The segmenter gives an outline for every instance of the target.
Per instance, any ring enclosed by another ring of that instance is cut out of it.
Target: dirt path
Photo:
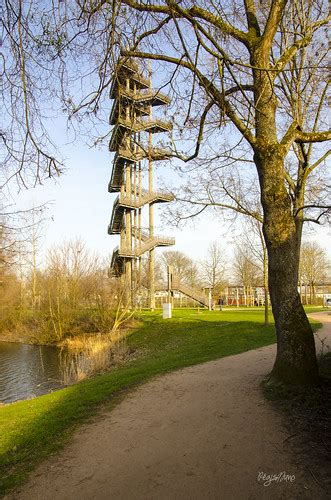
[[[77,431],[69,445],[60,453],[41,465],[21,491],[7,497],[11,499],[48,500],[114,499],[118,500],[207,499],[238,500],[243,499],[321,499],[327,496],[305,468],[299,465],[291,453],[290,436],[282,424],[281,417],[263,397],[259,384],[265,375],[271,370],[275,354],[275,345],[185,369],[160,377],[144,385],[129,395],[115,409]],[[320,339],[327,337],[331,345],[331,316],[319,312],[311,316],[326,323],[318,333]],[[279,474],[283,472],[292,477],[293,481],[279,480],[268,485],[267,478],[258,480],[260,474]]]

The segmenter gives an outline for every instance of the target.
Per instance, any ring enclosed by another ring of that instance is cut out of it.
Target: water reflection
[[[11,402],[22,399],[27,399],[44,394],[61,386],[60,357],[60,349],[54,346],[37,346],[4,342],[0,342],[0,402],[5,403]]]

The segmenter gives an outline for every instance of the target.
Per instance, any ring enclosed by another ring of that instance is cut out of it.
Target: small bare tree
[[[316,285],[322,284],[326,277],[330,264],[327,259],[326,252],[320,245],[315,242],[304,242],[301,247],[299,277],[299,284],[305,284],[305,289],[306,301],[307,303],[307,286],[309,286],[310,296],[310,303],[313,303],[315,296]]]
[[[244,222],[244,231],[241,236],[242,244],[249,252],[259,267],[262,280],[261,280],[264,290],[264,308],[265,324],[269,324],[269,311],[268,276],[268,259],[267,250],[263,234],[262,225],[258,219],[253,217],[245,217]]]
[[[225,274],[227,266],[226,257],[224,251],[218,242],[214,241],[209,245],[206,258],[202,262],[201,268],[202,266],[201,280],[205,282],[207,286],[213,289],[214,295],[219,295],[224,287],[225,281]]]
[[[259,285],[261,281],[261,270],[254,256],[248,247],[241,242],[236,245],[236,249],[233,264],[233,268],[235,276],[239,283],[244,289],[244,294],[252,297],[253,289]]]

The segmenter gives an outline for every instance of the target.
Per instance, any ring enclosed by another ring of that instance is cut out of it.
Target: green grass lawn
[[[240,310],[234,308],[223,311],[174,310],[173,319],[163,320],[160,312],[142,312],[138,317],[141,326],[134,331],[126,340],[129,347],[139,355],[108,373],[38,398],[31,400],[14,403],[0,408],[0,492],[4,493],[23,482],[29,473],[41,460],[57,450],[66,442],[78,423],[85,421],[96,413],[100,407],[109,408],[114,405],[127,390],[159,374],[183,367],[239,353],[274,343],[275,339],[274,326],[263,326],[263,308]]]

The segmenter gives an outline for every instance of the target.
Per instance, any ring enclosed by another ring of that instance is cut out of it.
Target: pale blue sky
[[[49,201],[53,201],[48,211],[48,216],[41,250],[43,255],[48,247],[76,237],[81,237],[86,243],[88,248],[107,257],[118,243],[118,237],[107,235],[107,227],[111,216],[112,206],[116,194],[108,194],[107,187],[111,172],[113,155],[109,153],[106,147],[102,150],[90,149],[81,142],[75,146],[70,145],[62,147],[61,152],[67,159],[67,172],[55,181],[50,179],[41,186],[21,192],[16,196],[20,207],[27,207],[33,204],[37,205]],[[181,231],[173,227],[159,227],[160,234],[172,235],[176,237],[176,246],[172,248],[186,253],[195,259],[203,258],[206,254],[210,242],[216,240],[220,242],[230,258],[232,252],[231,245],[233,238],[233,229],[214,213],[196,222],[195,227],[186,227]],[[318,241],[330,254],[331,244],[331,233],[330,228],[320,227],[309,233],[306,238]],[[162,211],[165,206],[161,204],[156,210]],[[166,183],[165,169],[162,170],[163,177]]]

